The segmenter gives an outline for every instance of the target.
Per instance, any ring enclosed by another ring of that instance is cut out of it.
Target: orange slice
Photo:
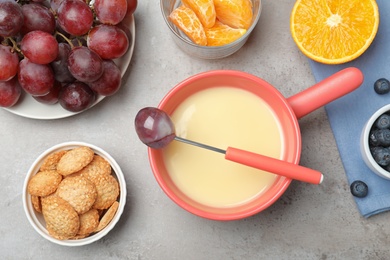
[[[207,40],[205,32],[203,27],[199,19],[191,8],[190,8],[183,5],[173,10],[169,16],[169,19],[184,33],[195,43],[203,46],[207,46]]]
[[[292,37],[300,50],[307,56],[316,61],[327,64],[341,64],[355,59],[365,52],[372,42],[376,35],[379,23],[379,14],[377,4],[375,0],[297,0],[292,11],[290,22],[290,26]]]
[[[216,13],[213,0],[182,0],[182,3],[186,6],[190,8],[194,11],[204,27],[205,28],[211,28],[215,23],[216,17]]]
[[[245,34],[247,30],[245,29],[236,29],[222,23],[217,20],[212,28],[209,28],[205,29],[205,31],[207,39],[208,46],[220,46],[228,44],[236,40]]]
[[[248,29],[251,25],[253,17],[252,4],[251,0],[214,0],[215,7],[217,19],[223,23],[231,27],[235,28]]]

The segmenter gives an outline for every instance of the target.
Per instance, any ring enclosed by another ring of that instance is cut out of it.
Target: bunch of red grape
[[[11,107],[17,103],[23,90],[39,102],[46,104],[52,104],[59,103],[64,109],[74,112],[79,112],[89,107],[95,102],[97,95],[110,96],[117,92],[121,85],[121,71],[113,60],[122,57],[128,50],[131,36],[124,29],[122,22],[126,15],[131,15],[137,7],[137,0],[73,0],[0,0],[0,107]]]

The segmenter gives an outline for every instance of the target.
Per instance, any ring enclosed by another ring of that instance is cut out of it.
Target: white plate
[[[53,105],[49,105],[41,103],[35,100],[32,96],[27,94],[23,92],[23,93],[16,105],[8,108],[3,108],[10,112],[20,116],[36,119],[56,119],[63,118],[75,115],[82,112],[73,112],[65,110],[59,103]],[[124,56],[118,59],[114,60],[120,69],[122,77],[123,77],[130,63],[134,48],[135,42],[135,26],[134,15],[125,17],[122,23],[123,25],[122,29],[125,29],[127,34],[131,34],[129,49]],[[95,103],[90,107],[92,107],[105,98],[99,95]]]

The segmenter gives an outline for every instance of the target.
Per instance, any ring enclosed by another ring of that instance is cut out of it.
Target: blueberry
[[[373,130],[372,132],[371,130],[369,137],[369,141],[370,145],[375,146],[379,146],[379,142],[375,134],[375,131],[377,130]]]
[[[390,83],[387,79],[383,78],[379,78],[374,84],[374,89],[377,94],[385,94],[389,92],[390,92]]]
[[[390,126],[390,115],[386,114],[382,114],[376,121],[375,124],[377,128],[382,129],[389,128]]]
[[[370,138],[373,142],[375,140],[379,146],[383,146],[387,147],[390,146],[390,129],[377,129],[373,131],[372,130],[372,135],[374,135],[374,137],[370,137]]]
[[[361,198],[366,197],[368,193],[368,188],[367,184],[362,181],[358,180],[353,182],[352,182],[350,186],[350,189],[353,196]]]
[[[390,151],[388,148],[380,147],[375,147],[371,148],[371,153],[375,161],[381,166],[386,166],[390,164]]]

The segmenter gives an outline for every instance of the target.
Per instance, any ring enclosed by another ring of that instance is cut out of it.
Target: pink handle
[[[292,108],[297,118],[298,119],[321,107],[342,96],[351,92],[359,87],[362,83],[364,79],[363,73],[358,69],[353,67],[349,67],[338,72],[321,81],[309,88],[291,97],[287,98],[288,102]]]
[[[292,163],[266,156],[235,148],[228,147],[225,155],[225,159],[262,170],[289,178],[306,182],[314,184],[319,184],[323,181],[323,176],[321,172],[308,168]]]

